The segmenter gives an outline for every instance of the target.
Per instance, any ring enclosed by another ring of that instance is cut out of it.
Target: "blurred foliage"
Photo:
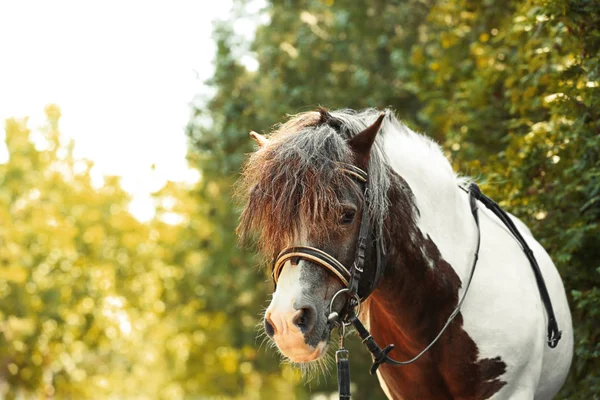
[[[569,382],[560,394],[565,399],[590,399],[600,395],[600,327],[597,322],[600,314],[600,67],[600,3],[590,1],[512,1],[509,6],[495,2],[484,2],[475,6],[463,1],[441,3],[432,12],[422,40],[412,56],[419,60],[414,76],[422,85],[423,114],[430,115],[428,129],[446,132],[446,146],[451,151],[457,168],[484,176],[484,190],[529,224],[536,236],[551,254],[562,276],[571,300],[575,329],[575,357]]]
[[[92,163],[73,158],[73,142],[65,143],[59,132],[60,111],[56,106],[46,108],[47,124],[39,130],[30,130],[27,119],[6,121],[5,129],[9,160],[0,166],[0,353],[0,399],[44,398],[98,399],[117,395],[121,398],[182,399],[194,395],[234,398],[275,398],[294,389],[299,378],[290,368],[278,369],[276,361],[270,372],[259,366],[269,364],[269,355],[257,355],[254,330],[259,304],[254,300],[258,291],[239,292],[232,298],[227,287],[254,275],[250,269],[244,271],[240,261],[230,260],[237,270],[217,271],[204,248],[222,245],[220,227],[207,225],[193,190],[171,182],[154,195],[157,210],[156,217],[148,223],[141,223],[128,212],[129,195],[121,189],[118,177],[106,177],[103,182],[92,184],[91,175]]]
[[[218,264],[223,267],[233,256],[253,266],[245,251],[235,249],[232,230],[239,210],[230,202],[232,188],[245,154],[253,149],[246,133],[250,130],[269,132],[272,124],[285,119],[287,115],[312,109],[319,105],[334,108],[392,107],[405,122],[439,140],[457,170],[476,177],[486,193],[525,221],[551,254],[564,279],[574,316],[576,350],[570,378],[559,397],[574,399],[596,398],[600,392],[600,327],[597,322],[600,308],[600,185],[599,181],[600,117],[600,3],[587,0],[482,0],[420,0],[355,2],[347,0],[270,0],[260,14],[268,20],[258,28],[255,39],[245,38],[234,32],[239,18],[256,19],[258,15],[244,15],[244,2],[238,2],[237,16],[216,26],[215,37],[218,47],[215,75],[210,82],[216,95],[198,107],[187,129],[194,149],[193,160],[204,175],[204,187],[199,189],[200,197],[221,207],[207,219],[209,225],[223,228],[222,247],[212,248],[210,259],[227,258]],[[381,396],[376,380],[366,374],[364,351],[357,349],[351,353],[357,361],[352,373],[360,398]],[[217,197],[208,191],[208,181],[220,187]],[[258,61],[258,70],[254,70],[248,56]],[[327,390],[333,386],[318,386],[316,390]]]

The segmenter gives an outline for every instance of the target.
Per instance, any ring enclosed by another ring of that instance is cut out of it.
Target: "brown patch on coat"
[[[437,247],[430,237],[425,237],[417,227],[413,218],[403,210],[411,210],[412,197],[406,194],[408,188],[401,178],[397,176],[397,182],[390,191],[391,205],[387,228],[391,241],[388,245],[387,270],[384,279],[368,301],[368,312],[372,335],[381,346],[394,343],[395,349],[390,356],[398,360],[407,360],[413,358],[429,344],[439,332],[458,303],[458,291],[462,283],[454,270],[442,257]],[[479,400],[488,399],[506,384],[500,377],[506,370],[506,363],[499,357],[478,360],[479,351],[476,344],[463,328],[463,317],[459,314],[436,344],[415,363],[405,366],[381,365],[380,372],[394,398],[411,399],[460,399]]]

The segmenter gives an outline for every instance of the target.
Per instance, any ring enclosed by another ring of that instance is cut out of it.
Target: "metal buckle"
[[[548,338],[547,343],[550,348],[556,348],[562,336],[562,331],[559,331],[554,334],[553,332],[551,335],[552,336]]]
[[[336,359],[336,363],[338,363],[340,359],[349,359],[349,352],[347,349],[343,348],[341,349],[336,351],[335,357]]]
[[[361,273],[362,273],[365,271],[361,268],[359,268],[356,261],[354,261],[353,268],[353,270],[355,270]]]

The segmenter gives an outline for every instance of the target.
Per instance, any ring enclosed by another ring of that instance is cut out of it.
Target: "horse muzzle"
[[[282,354],[293,362],[302,363],[313,361],[321,357],[325,352],[327,344],[326,340],[319,341],[316,345],[309,344],[307,338],[314,336],[317,327],[316,320],[317,317],[315,308],[311,306],[306,306],[286,312],[282,312],[267,310],[265,317],[265,332],[273,339],[279,350]],[[326,337],[330,336],[328,331]]]
[[[338,289],[339,283],[319,266],[300,258],[295,262],[289,258],[281,269],[277,287],[270,304],[265,313],[264,325],[266,334],[273,339],[282,354],[294,362],[308,362],[316,360],[324,354],[330,334],[332,324],[328,322],[329,302],[327,293]]]

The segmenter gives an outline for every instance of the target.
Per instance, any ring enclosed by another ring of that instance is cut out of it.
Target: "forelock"
[[[357,188],[347,174],[341,173],[339,163],[352,163],[353,159],[347,140],[371,124],[378,115],[375,110],[367,110],[361,113],[346,110],[331,112],[322,110],[297,115],[281,126],[269,137],[270,143],[251,155],[245,165],[237,190],[238,194],[245,202],[238,229],[241,241],[254,236],[262,253],[268,257],[273,257],[286,246],[290,245],[299,232],[300,224],[304,224],[314,238],[323,237],[335,230],[337,225],[330,219],[340,214],[339,194],[345,188]],[[390,183],[382,153],[377,142],[372,150],[368,174],[371,194],[369,212],[378,237],[382,237],[383,222],[387,211],[387,193]]]

